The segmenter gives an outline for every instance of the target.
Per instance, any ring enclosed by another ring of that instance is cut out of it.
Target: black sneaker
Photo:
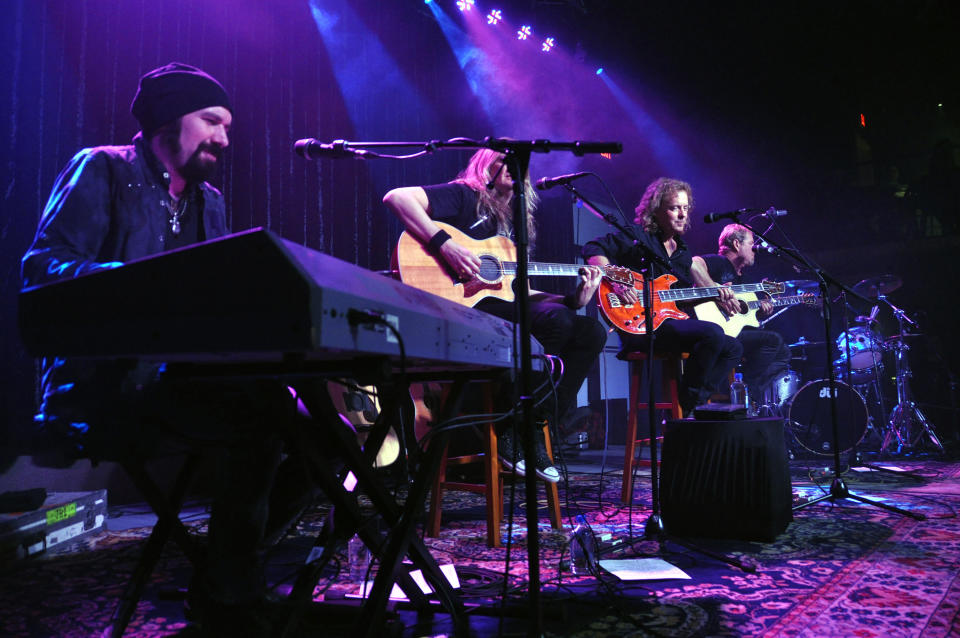
[[[557,483],[560,479],[560,473],[553,464],[548,455],[546,450],[545,437],[543,429],[538,427],[537,432],[536,466],[535,471],[538,477],[550,483]]]
[[[498,457],[503,467],[509,471],[514,471],[518,477],[525,477],[525,465],[523,459],[523,450],[516,445],[514,435],[514,431],[512,427],[508,427],[497,433]]]

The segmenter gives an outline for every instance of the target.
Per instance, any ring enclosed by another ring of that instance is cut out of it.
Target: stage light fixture
[[[600,75],[603,74],[604,70],[602,67],[601,67],[596,70],[596,75]]]
[[[475,0],[457,0],[457,6],[461,12],[469,11],[475,4]]]
[[[491,10],[487,16],[487,25],[497,25],[502,19],[501,10],[495,9]]]
[[[548,52],[555,46],[555,41],[553,37],[548,37],[543,41],[542,46],[542,52]]]
[[[517,32],[517,40],[527,40],[532,34],[532,28],[527,25],[522,25]]]

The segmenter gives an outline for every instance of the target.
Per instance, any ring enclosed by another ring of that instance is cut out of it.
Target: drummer
[[[754,235],[751,230],[740,224],[727,224],[718,238],[718,254],[693,257],[692,272],[696,286],[701,287],[743,283],[743,270],[755,264]],[[771,381],[788,370],[791,357],[790,349],[785,344],[781,335],[776,332],[746,325],[737,338],[742,344],[744,353],[741,365],[744,381],[755,404]],[[770,300],[762,300],[756,316],[760,319],[770,316],[774,310]]]

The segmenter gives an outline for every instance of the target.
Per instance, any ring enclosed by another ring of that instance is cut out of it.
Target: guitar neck
[[[538,262],[528,262],[528,274],[532,276],[577,276],[582,265]],[[503,273],[507,275],[516,275],[517,267],[517,262],[503,261],[501,263]]]
[[[782,307],[804,303],[809,303],[809,300],[802,295],[798,295],[794,296],[776,297],[766,300],[771,303],[773,307]],[[760,307],[762,300],[752,300],[746,303],[749,309],[755,309]]]
[[[690,288],[670,289],[659,291],[658,294],[661,301],[675,302],[702,299],[707,299],[719,296],[719,290],[725,287],[705,287],[701,288]],[[749,284],[739,284],[727,287],[735,294],[751,292],[762,292],[766,291],[766,285],[763,283],[751,283]]]

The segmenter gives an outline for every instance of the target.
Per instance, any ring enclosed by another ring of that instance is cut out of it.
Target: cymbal
[[[809,341],[801,337],[797,342],[786,345],[791,348],[795,347],[799,347],[812,346],[823,345],[824,341]]]
[[[788,293],[799,294],[814,293],[819,291],[819,283],[814,280],[788,280],[783,283]]]
[[[902,279],[898,276],[890,274],[885,274],[877,277],[869,278],[863,280],[857,283],[853,288],[854,292],[868,298],[875,298],[881,294],[885,295],[901,287],[902,285]]]

